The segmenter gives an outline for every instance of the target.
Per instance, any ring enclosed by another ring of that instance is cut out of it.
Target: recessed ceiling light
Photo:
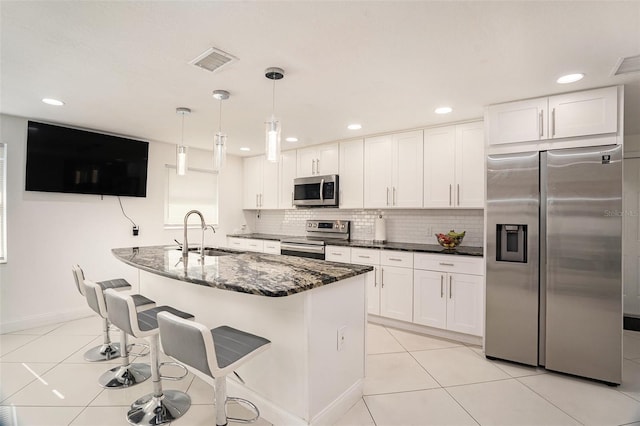
[[[439,107],[434,110],[435,113],[438,114],[447,114],[452,112],[452,108],[450,107],[445,106],[443,107]]]
[[[362,128],[362,126],[361,124],[353,123],[355,124],[350,124],[346,127],[350,130],[358,130]]]
[[[288,142],[298,142],[298,138],[294,137],[287,137],[286,140]]]
[[[252,150],[248,147],[242,147],[241,146],[240,151],[249,151]]]
[[[562,84],[572,83],[581,80],[584,76],[584,74],[580,73],[576,73],[574,74],[570,74],[562,76],[557,79],[557,83]]]
[[[64,104],[65,103],[61,101],[56,99],[48,98],[43,98],[42,101],[44,103],[55,106],[63,106]]]

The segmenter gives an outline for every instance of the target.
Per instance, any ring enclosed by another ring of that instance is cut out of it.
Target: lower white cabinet
[[[271,254],[275,254],[279,255],[281,252],[280,241],[268,240],[264,240],[263,245],[263,252],[266,253]]]
[[[413,306],[412,307],[413,293],[413,269],[393,266],[381,266],[380,295],[380,316],[411,322],[412,318]]]
[[[363,265],[373,266],[374,268],[373,274],[367,274],[366,280],[367,306],[367,313],[375,315],[380,315],[380,250],[374,249],[352,248],[351,251],[351,263]]]
[[[329,261],[347,263],[351,263],[351,248],[347,246],[333,246],[327,245],[325,253],[325,260]]]
[[[232,237],[227,237],[227,245],[231,248],[238,250],[244,251],[261,252],[265,252],[264,248],[265,240],[244,238]],[[279,249],[278,252],[279,255]]]
[[[483,258],[477,258],[456,256],[420,254],[416,254],[416,268],[426,265],[434,266],[442,264],[441,270],[414,269],[413,323],[474,335],[481,336],[483,332],[483,277],[481,273],[473,274],[480,271]],[[463,273],[452,272],[455,268],[457,262],[461,262],[459,268]]]

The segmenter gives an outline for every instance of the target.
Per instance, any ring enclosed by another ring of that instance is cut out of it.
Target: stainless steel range
[[[327,245],[344,243],[350,239],[350,221],[338,220],[307,220],[306,225],[306,237],[294,237],[287,239],[281,240],[281,254],[319,259],[325,260],[325,246]]]

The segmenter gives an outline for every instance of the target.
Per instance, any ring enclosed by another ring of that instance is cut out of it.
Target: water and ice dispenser
[[[497,224],[497,231],[496,233],[497,239],[496,261],[527,263],[527,225],[517,224]]]

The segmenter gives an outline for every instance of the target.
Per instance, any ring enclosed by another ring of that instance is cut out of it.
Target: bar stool
[[[121,294],[111,289],[105,292],[107,307],[111,322],[124,331],[138,338],[144,337],[148,339],[151,356],[151,370],[153,385],[153,392],[142,397],[133,402],[127,416],[129,423],[136,425],[161,425],[172,421],[182,416],[189,408],[191,404],[190,398],[186,393],[175,390],[163,390],[161,379],[166,378],[177,380],[183,377],[188,373],[185,367],[185,374],[181,377],[168,377],[160,375],[160,366],[165,363],[159,363],[159,333],[157,317],[160,313],[169,312],[173,315],[184,320],[194,318],[191,314],[183,312],[169,306],[161,306],[140,312],[136,312],[134,301],[131,296]]]
[[[105,372],[98,380],[101,386],[108,388],[120,388],[132,386],[142,382],[151,377],[150,365],[142,363],[131,363],[129,358],[130,354],[129,350],[132,345],[128,344],[127,333],[119,327],[121,330],[120,339],[121,365]],[[97,283],[85,279],[84,284],[85,294],[87,302],[92,309],[104,318],[108,318],[107,306],[104,293],[108,288],[103,287],[103,283]],[[141,311],[155,307],[155,302],[139,294],[131,295],[136,311]],[[146,353],[138,353],[137,355],[146,355]],[[110,291],[117,291],[111,287]]]
[[[120,356],[119,343],[112,343],[109,334],[109,321],[107,317],[103,316],[103,344],[90,349],[84,354],[84,359],[91,362],[102,361],[109,360]],[[85,279],[83,270],[77,265],[73,265],[72,271],[76,287],[80,294],[85,297],[84,279]],[[132,287],[125,279],[115,279],[111,280],[98,282],[98,284],[105,288],[114,288],[120,290],[130,290]]]
[[[252,423],[258,419],[260,414],[258,408],[251,402],[242,398],[227,397],[226,388],[226,376],[251,358],[270,347],[271,342],[267,339],[226,326],[209,329],[203,325],[192,321],[187,321],[170,313],[163,312],[158,315],[158,320],[163,350],[167,354],[180,362],[198,370],[214,379],[216,406],[216,426],[226,426],[229,420],[242,423]],[[248,419],[242,419],[227,417],[226,406],[228,401],[245,404],[255,412],[255,417]]]

